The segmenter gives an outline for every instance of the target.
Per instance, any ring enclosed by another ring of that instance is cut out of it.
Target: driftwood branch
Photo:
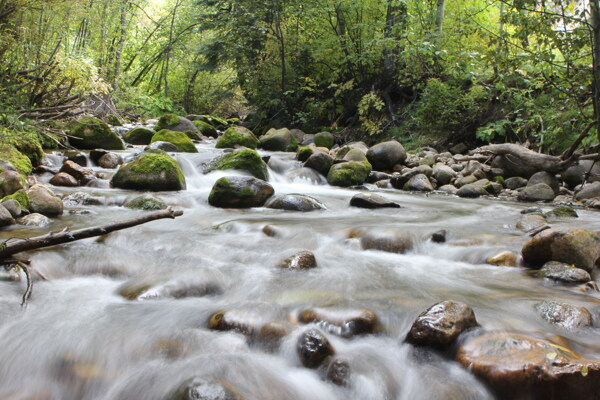
[[[517,144],[506,143],[504,144],[493,144],[481,147],[476,150],[477,153],[485,153],[497,155],[511,155],[522,160],[526,164],[539,170],[555,173],[559,172],[564,168],[566,163],[559,157],[536,152]]]
[[[140,217],[96,227],[86,228],[74,231],[65,231],[58,233],[51,233],[42,236],[26,239],[19,240],[12,243],[6,243],[4,247],[0,249],[0,261],[5,259],[17,253],[38,249],[71,242],[87,238],[103,235],[112,232],[128,228],[159,219],[170,218],[174,218],[183,214],[183,211],[176,211],[169,208],[168,209],[145,214]]]

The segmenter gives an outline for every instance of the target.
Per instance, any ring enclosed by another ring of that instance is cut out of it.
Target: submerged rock
[[[119,295],[129,300],[146,300],[166,298],[174,298],[201,297],[215,295],[222,293],[222,289],[214,283],[191,279],[185,279],[162,280],[158,278],[151,278],[139,279],[136,278],[124,283],[118,290]]]
[[[467,305],[459,302],[451,301],[444,301],[434,305],[424,312],[420,314],[412,326],[406,337],[405,341],[412,344],[420,346],[428,346],[441,349],[445,349],[452,345],[461,333],[469,329],[479,326],[472,309]]]
[[[536,304],[535,308],[542,318],[551,324],[556,325],[569,330],[588,327],[592,327],[592,317],[589,311],[584,307],[575,306],[570,304],[552,301],[545,301],[540,303]]]
[[[301,251],[286,259],[280,264],[280,267],[289,269],[290,270],[304,270],[313,268],[317,267],[316,259],[313,253],[309,251]]]
[[[264,181],[251,177],[229,176],[231,177],[223,177],[216,181],[208,197],[208,201],[212,206],[226,208],[241,208],[262,207],[266,202],[274,193],[273,187]]]
[[[402,254],[412,249],[414,244],[412,236],[408,232],[393,230],[373,230],[366,233],[360,237],[360,242],[363,249],[368,250],[370,249]]]
[[[519,265],[519,255],[513,252],[509,251],[503,251],[487,258],[486,263],[491,265],[500,266],[515,267]]]
[[[345,360],[340,359],[336,359],[328,364],[325,374],[327,380],[339,386],[345,386],[349,385],[351,372],[350,368],[350,364]]]
[[[297,316],[298,322],[305,324],[312,323],[321,323],[328,327],[330,332],[335,333],[343,337],[350,337],[358,335],[372,334],[377,333],[382,329],[377,316],[374,312],[364,309],[343,309],[321,308],[313,308],[300,311]]]
[[[167,209],[167,205],[159,199],[153,196],[148,195],[144,195],[130,199],[125,202],[124,207],[132,209],[137,209],[147,211]]]
[[[237,390],[227,382],[219,379],[200,377],[196,377],[185,381],[170,395],[163,400],[245,400]]]
[[[552,261],[547,263],[540,269],[540,274],[547,279],[565,283],[585,283],[591,281],[591,277],[589,273],[583,269],[577,268],[567,264],[559,262]]]
[[[307,212],[326,209],[325,205],[315,198],[309,196],[297,194],[286,194],[282,195],[277,195],[270,198],[265,205],[266,208],[294,211]]]
[[[377,194],[369,193],[359,193],[352,197],[350,201],[350,206],[362,208],[372,209],[381,208],[402,208],[399,204],[390,200],[383,196]]]

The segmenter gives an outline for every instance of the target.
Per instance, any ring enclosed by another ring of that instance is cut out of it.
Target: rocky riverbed
[[[259,138],[246,129],[199,116],[161,119],[153,126],[113,129],[118,134],[110,142],[72,143],[89,150],[50,153],[25,184],[8,165],[2,173],[6,182],[12,174],[14,186],[3,185],[4,240],[102,224],[170,206],[185,211],[183,216],[28,254],[33,269],[49,280],[36,279],[33,295],[26,310],[19,307],[24,275],[14,271],[5,272],[0,301],[2,357],[0,364],[0,397],[31,399],[238,399],[590,398],[600,397],[599,294],[596,282],[600,247],[600,216],[590,207],[596,206],[595,182],[580,186],[588,165],[583,163],[561,174],[513,168],[502,161],[481,162],[471,155],[425,149],[409,155],[397,141],[368,147],[362,143],[336,144],[331,134],[307,135],[295,130],[274,130]]]

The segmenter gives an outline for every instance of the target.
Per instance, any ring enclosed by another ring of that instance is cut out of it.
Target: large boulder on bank
[[[287,128],[277,129],[271,128],[267,133],[260,137],[260,145],[263,149],[271,151],[286,151],[291,152],[295,151],[298,147],[298,143],[296,139]]]
[[[548,202],[552,201],[556,196],[555,192],[551,187],[544,183],[539,183],[529,186],[527,186],[521,191],[517,197],[519,201],[530,202],[535,202],[539,201]]]
[[[403,164],[406,160],[407,154],[403,146],[398,141],[392,140],[393,141],[382,142],[371,147],[366,154],[368,160],[374,169],[379,171],[392,170],[395,164]]]
[[[361,162],[345,162],[333,165],[330,169],[327,175],[327,180],[330,185],[344,187],[363,184],[367,179],[371,170],[371,165],[366,161]]]
[[[0,205],[0,227],[8,226],[14,224],[15,220],[13,216],[9,210],[1,204]]]
[[[84,117],[79,120],[73,122],[70,127],[69,132],[69,143],[74,147],[81,149],[91,149],[100,148],[110,150],[124,150],[124,144],[117,134],[113,132],[107,124],[98,118],[90,117]]]
[[[157,153],[144,153],[138,158],[126,164],[122,165],[113,177],[111,181],[111,185],[118,188],[138,190],[159,191],[184,190],[186,186],[185,178],[181,169],[175,160],[162,151],[155,151]]]
[[[489,385],[497,394],[498,398],[507,399],[525,398],[540,399],[581,399],[594,398],[600,391],[600,362],[582,358],[564,347],[547,341],[519,334],[503,333],[488,333],[467,339],[458,349],[456,360]]]
[[[195,125],[191,121],[186,118],[178,116],[174,114],[166,114],[161,117],[155,127],[155,129],[157,132],[165,129],[178,132],[185,133],[189,131],[197,135],[199,132]]]
[[[420,346],[428,346],[441,349],[445,349],[452,345],[461,333],[467,330],[479,326],[473,311],[468,305],[459,302],[451,301],[443,301],[432,306],[418,316],[407,335],[405,340],[409,343]]]
[[[40,184],[34,184],[27,192],[30,204],[29,206],[29,210],[34,213],[38,213],[50,217],[62,215],[63,211],[63,201],[55,195],[48,187]]]
[[[330,155],[319,151],[317,151],[310,155],[304,164],[304,167],[313,169],[325,176],[327,175],[330,169],[333,164],[334,160]]]
[[[558,195],[560,187],[560,183],[556,177],[557,176],[545,171],[541,171],[534,174],[530,177],[528,181],[527,186],[532,186],[541,183],[548,185],[553,191],[555,195]]]
[[[150,129],[142,127],[138,127],[130,130],[122,137],[126,142],[135,145],[146,145],[150,144],[152,138],[156,132]]]
[[[310,196],[298,194],[285,194],[281,195],[277,195],[270,198],[265,205],[266,208],[294,211],[306,212],[326,209],[325,205],[318,200]]]
[[[21,180],[21,175],[16,171],[6,169],[0,173],[0,197],[4,197],[10,195],[23,189],[23,184]]]
[[[194,153],[199,152],[191,140],[186,134],[181,132],[164,129],[162,129],[155,134],[151,139],[151,143],[158,142],[167,142],[172,144],[176,146],[179,152],[185,152]]]
[[[267,180],[268,178],[267,165],[256,151],[249,149],[244,149],[242,150],[226,154],[219,158],[207,171],[224,170],[238,170],[245,171],[257,178],[263,180]]]
[[[262,180],[251,177],[230,176],[221,178],[214,184],[207,200],[212,206],[226,208],[241,208],[262,207],[265,203],[274,193],[273,187],[266,182]]]
[[[594,198],[600,197],[600,182],[594,182],[587,184],[580,190],[576,193],[575,198],[576,200],[581,201]]]
[[[533,268],[539,268],[549,261],[557,261],[566,263],[583,269],[590,272],[598,262],[600,255],[600,236],[595,232],[584,229],[576,229],[568,231],[553,229],[548,229],[539,233],[526,243],[522,249],[523,260],[529,266]]]
[[[255,135],[248,129],[244,127],[238,126],[232,126],[225,131],[219,138],[216,144],[216,148],[226,148],[245,147],[253,149],[257,148],[259,142]]]
[[[210,124],[206,122],[199,120],[195,120],[197,121],[193,121],[193,123],[196,127],[202,136],[209,137],[217,138],[218,136],[218,132],[216,128]]]
[[[324,147],[330,149],[332,148],[335,142],[334,136],[329,132],[320,132],[314,135],[314,143],[316,147]]]

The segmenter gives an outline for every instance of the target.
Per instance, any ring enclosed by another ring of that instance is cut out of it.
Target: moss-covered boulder
[[[124,150],[124,143],[110,128],[106,123],[99,119],[92,117],[84,117],[79,120],[72,123],[69,132],[70,136],[69,143],[74,147],[81,149],[91,149],[100,148],[110,150]]]
[[[34,166],[38,165],[44,156],[44,154],[38,134],[34,132],[18,132],[4,129],[0,129],[0,134],[3,138],[3,143],[13,145],[17,150],[28,158]]]
[[[209,168],[209,172],[217,170],[240,170],[248,172],[255,177],[259,179],[266,180],[268,179],[267,165],[256,151],[249,149],[244,149],[232,153],[226,154],[221,157]]]
[[[174,114],[166,114],[161,117],[155,127],[155,129],[157,132],[161,130],[166,129],[173,131],[184,133],[188,131],[195,133],[196,135],[200,133],[199,132],[195,125],[191,121],[186,118],[178,116]]]
[[[233,125],[235,122],[230,123],[226,120],[219,117],[208,115],[188,115],[187,118],[193,121],[202,121],[207,123],[211,125],[217,129],[224,129],[229,125]]]
[[[154,153],[146,153],[137,159],[121,166],[111,181],[112,186],[119,188],[126,189],[157,191],[182,190],[186,188],[185,178],[177,162],[162,151],[157,151]]]
[[[22,209],[29,210],[30,206],[30,201],[26,191],[22,189],[10,195],[8,195],[2,198],[1,202],[5,202],[9,200],[15,200],[18,202]]]
[[[145,195],[136,197],[125,202],[124,207],[132,209],[136,209],[140,210],[149,211],[166,209],[167,205],[159,199],[153,196],[149,195]]]
[[[367,179],[372,169],[370,163],[365,161],[361,162],[345,162],[333,165],[330,169],[327,176],[327,180],[330,185],[344,187],[363,184]]]
[[[230,176],[221,178],[217,180],[212,189],[208,198],[208,201],[212,206],[226,208],[243,208],[260,207],[264,205],[268,198],[274,194],[274,188],[266,182],[262,180],[251,177]]]
[[[298,143],[295,137],[291,134],[289,129],[285,128],[279,129],[273,129],[268,130],[265,135],[261,136],[260,141],[260,145],[263,149],[271,151],[297,151]]]
[[[113,114],[108,114],[106,117],[106,119],[107,123],[113,126],[122,126],[123,124],[121,120],[117,115]]]
[[[329,154],[324,153],[317,151],[308,158],[304,164],[304,167],[313,169],[323,175],[327,175],[333,164],[334,160]]]
[[[192,122],[196,127],[198,130],[203,136],[216,138],[218,137],[218,133],[216,128],[210,124],[204,121],[198,120],[196,120]]]
[[[7,169],[7,170],[0,172],[0,196],[5,196],[10,195],[22,189],[23,189],[22,176],[16,171]]]
[[[327,132],[320,132],[314,135],[314,142],[315,146],[320,147],[324,147],[330,149],[333,147],[335,141],[333,136],[331,133]]]
[[[135,145],[146,145],[150,144],[152,138],[156,132],[147,128],[139,127],[130,130],[122,137],[126,142]]]
[[[305,162],[315,151],[316,150],[312,147],[308,146],[304,146],[299,148],[297,152],[296,159],[301,162]]]
[[[26,175],[31,173],[33,168],[32,165],[31,160],[26,156],[20,152],[13,146],[9,144],[0,144],[0,160],[5,161],[9,163],[20,173]]]
[[[247,147],[255,150],[259,142],[255,135],[248,129],[244,127],[238,126],[234,126],[227,129],[219,138],[216,144],[216,148],[235,148],[236,146],[240,146]]]
[[[162,129],[155,134],[152,138],[150,143],[159,142],[167,142],[175,145],[180,152],[186,152],[193,153],[198,152],[194,144],[191,140],[185,133],[181,132],[164,129]]]

